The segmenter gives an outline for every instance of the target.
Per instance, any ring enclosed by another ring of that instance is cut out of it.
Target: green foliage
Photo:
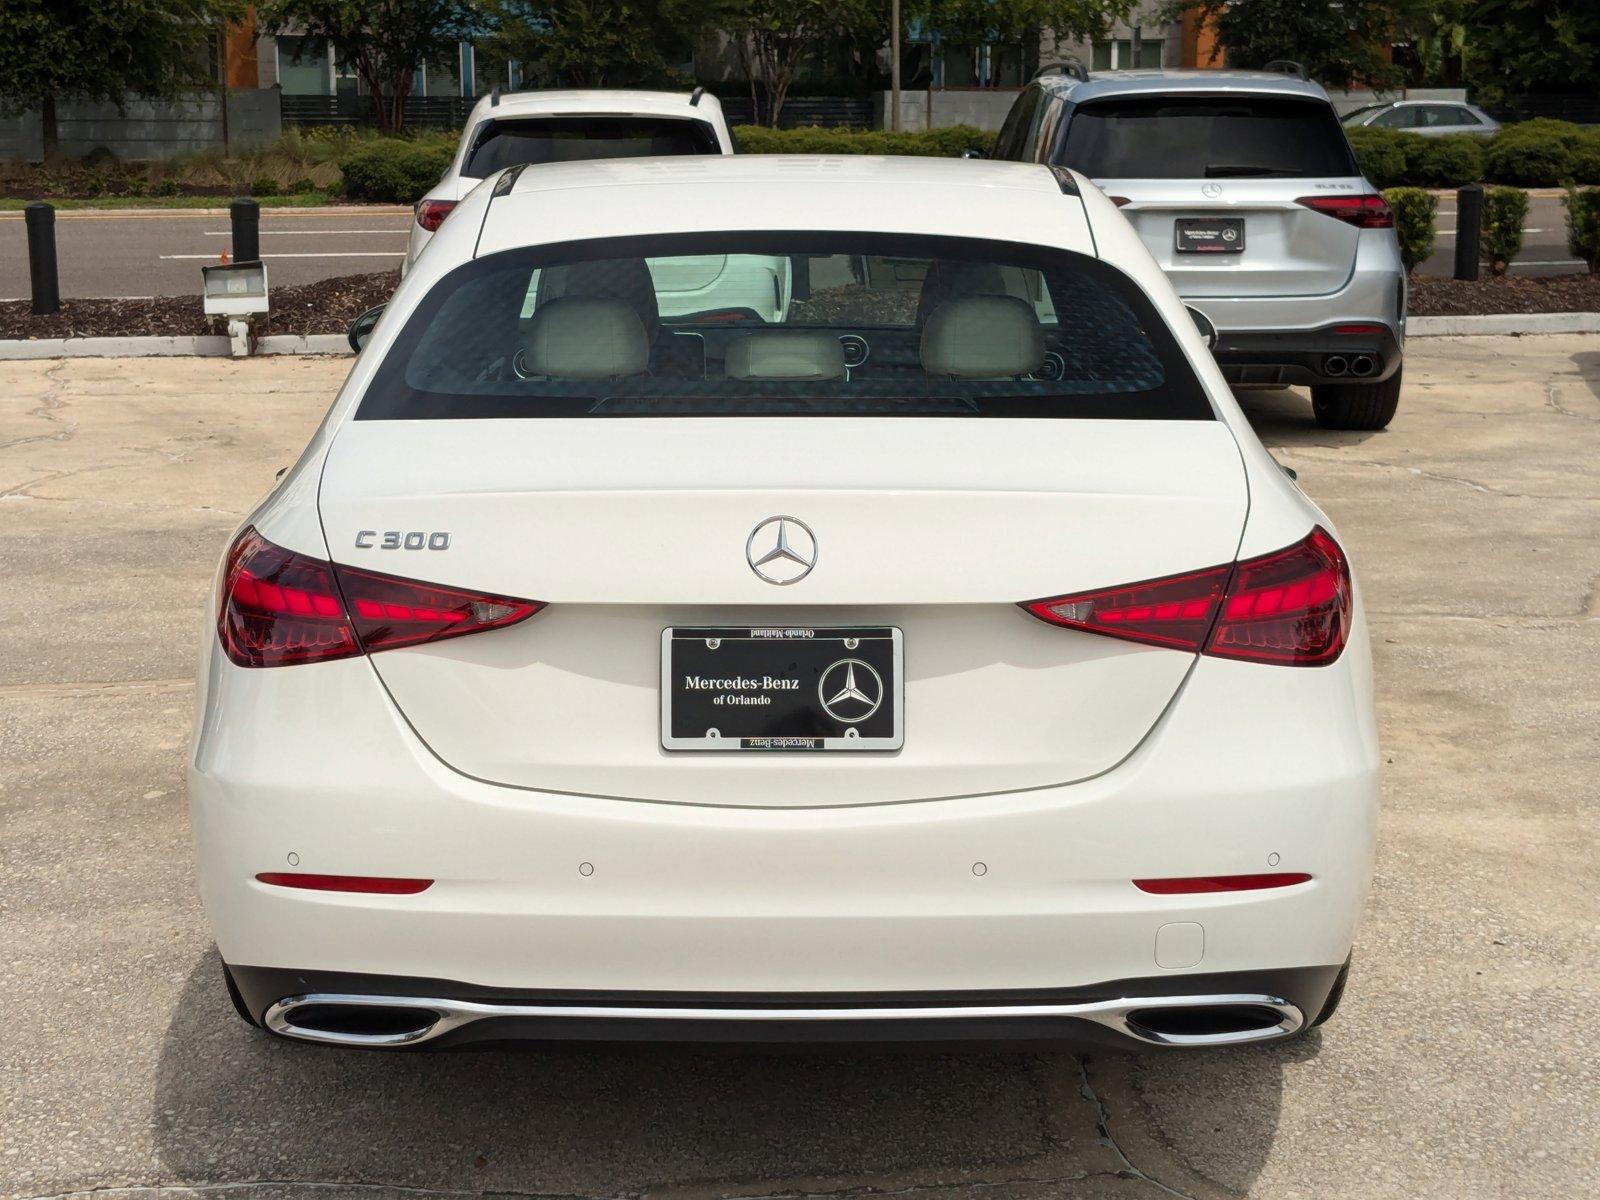
[[[1566,209],[1567,241],[1569,252],[1587,263],[1590,274],[1600,274],[1600,187],[1568,188],[1564,203]]]
[[[1565,183],[1572,178],[1575,154],[1584,140],[1583,130],[1572,123],[1548,119],[1536,119],[1507,126],[1492,139],[1485,155],[1486,176],[1496,182],[1521,186],[1551,186]]]
[[[1363,175],[1380,189],[1410,183],[1409,169],[1410,154],[1416,143],[1423,141],[1419,136],[1394,130],[1371,127],[1360,127],[1349,131],[1349,140]]]
[[[1204,19],[1213,20],[1229,67],[1260,68],[1272,60],[1287,59],[1303,63],[1312,78],[1332,86],[1348,86],[1357,80],[1368,86],[1388,87],[1402,82],[1402,71],[1389,60],[1389,49],[1409,28],[1417,4],[1409,0],[1343,0],[1337,5],[1324,0],[1250,0],[1247,4],[1226,0],[1197,0],[1193,7]],[[1181,12],[1187,5],[1180,2],[1169,7]]]
[[[279,188],[276,182],[272,177],[263,175],[255,177],[250,183],[250,194],[255,197],[271,196],[278,193]]]
[[[274,34],[287,29],[329,43],[339,60],[352,66],[372,96],[380,128],[393,133],[404,125],[404,100],[410,94],[417,68],[427,61],[446,61],[458,52],[457,42],[485,33],[485,21],[470,0],[385,0],[379,5],[360,0],[267,0],[258,7],[258,19],[263,30]]]
[[[865,37],[875,42],[887,32],[884,8],[877,0],[706,0],[696,7],[701,19],[725,32],[745,78],[751,81],[752,100],[756,102],[757,119],[768,125],[777,125],[788,91],[806,61],[822,58],[828,47]]]
[[[217,27],[243,16],[245,0],[5,0],[0,21],[0,112],[39,110],[43,114],[46,158],[56,152],[56,104],[63,99],[120,102],[130,95],[167,98],[192,90],[211,88],[209,45]]]
[[[1408,274],[1419,264],[1431,256],[1434,246],[1437,199],[1425,189],[1411,187],[1394,187],[1382,193],[1393,211],[1402,258]]]
[[[1589,185],[1600,184],[1600,128],[1592,127],[1585,129],[1573,148],[1570,175],[1571,181],[1576,184]]]
[[[907,20],[938,31],[942,42],[958,44],[972,44],[984,41],[1018,42],[1037,38],[1043,30],[1054,42],[1041,48],[1043,60],[1062,57],[1061,43],[1090,42],[1107,37],[1114,21],[1129,19],[1137,5],[1136,0],[905,0],[904,15]]]
[[[1600,89],[1600,4],[1586,0],[1431,0],[1434,5],[1459,8],[1462,28],[1457,54],[1460,78],[1443,82],[1468,83],[1478,103],[1496,104],[1531,91],[1594,92]]]
[[[1417,144],[1408,148],[1408,183],[1424,187],[1454,188],[1478,181],[1484,175],[1484,149],[1479,138],[1469,135],[1457,135],[1428,138],[1417,135],[1402,135],[1414,138]]]
[[[1487,260],[1492,274],[1499,275],[1505,274],[1511,261],[1521,250],[1524,224],[1529,210],[1529,201],[1526,191],[1513,187],[1493,187],[1485,190],[1481,250],[1483,258]]]
[[[811,126],[788,129],[775,129],[763,126],[739,126],[733,130],[741,152],[759,154],[865,154],[957,157],[967,148],[987,148],[994,140],[994,134],[969,126],[956,126],[925,132],[892,133],[874,130],[857,130]]]
[[[539,86],[612,87],[659,82],[668,75],[668,50],[678,62],[693,53],[684,36],[696,27],[695,13],[679,6],[693,0],[545,0],[535,8],[525,0],[488,0],[495,22],[495,31],[483,49],[493,61],[519,60],[530,83]]]
[[[421,142],[399,139],[366,141],[341,159],[343,192],[349,199],[395,203],[413,203],[435,184],[451,162],[453,148],[448,146],[436,147]]]

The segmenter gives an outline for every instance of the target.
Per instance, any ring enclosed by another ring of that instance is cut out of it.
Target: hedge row
[[[760,154],[858,154],[956,157],[971,147],[987,151],[994,141],[994,134],[971,126],[959,125],[922,132],[892,132],[812,126],[782,129],[746,125],[736,127],[733,132],[740,152]]]
[[[1521,187],[1544,187],[1600,183],[1600,130],[1557,120],[1541,118],[1508,126],[1491,138],[1457,135],[1432,138],[1412,133],[1367,127],[1350,131],[1350,140],[1365,176],[1381,189],[1401,185],[1428,187],[1457,187],[1480,180]]]
[[[359,142],[339,158],[343,192],[349,199],[387,203],[414,203],[437,183],[454,158],[454,146],[395,138]]]

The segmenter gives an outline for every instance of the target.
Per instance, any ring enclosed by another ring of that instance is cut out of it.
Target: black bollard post
[[[232,255],[234,263],[260,260],[259,226],[260,212],[258,203],[251,199],[244,198],[231,201],[230,208]]]
[[[55,234],[55,211],[52,205],[42,202],[33,202],[25,207],[26,238],[28,247],[32,303],[31,311],[33,315],[51,315],[60,311],[60,299]]]
[[[1475,183],[1461,187],[1457,193],[1457,219],[1454,270],[1454,278],[1458,280],[1477,281],[1480,273],[1482,219],[1484,191],[1481,185]]]

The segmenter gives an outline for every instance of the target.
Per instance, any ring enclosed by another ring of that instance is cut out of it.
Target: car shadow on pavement
[[[1182,1190],[1249,1186],[1272,1144],[1287,1064],[1317,1053],[1318,1033],[1289,1045],[1212,1055],[1016,1050],[806,1050],[762,1053],[730,1048],[564,1045],[418,1054],[347,1050],[292,1043],[246,1027],[231,1010],[214,949],[194,965],[165,1034],[151,1111],[155,1147],[173,1183],[222,1185],[249,1180],[569,1195],[613,1195],[672,1185],[699,1185],[728,1193],[989,1185],[1039,1187],[1095,1177],[1148,1178]],[[1212,1146],[1225,1146],[1227,1160],[1214,1171],[1206,1160]]]
[[[1343,431],[1323,429],[1313,415],[1309,392],[1305,389],[1275,388],[1236,389],[1234,396],[1257,435],[1267,447],[1280,446],[1290,447],[1314,445],[1332,448],[1359,445],[1381,433],[1377,431]],[[1404,394],[1400,403],[1404,412]]]

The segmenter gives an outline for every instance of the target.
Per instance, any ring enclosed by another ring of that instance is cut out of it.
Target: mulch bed
[[[1600,312],[1600,275],[1576,274],[1539,277],[1485,276],[1474,282],[1431,277],[1412,277],[1410,284],[1409,314],[1414,316],[1573,312]]]
[[[31,316],[27,301],[0,302],[0,339],[130,336],[181,336],[225,333],[225,322],[214,326],[203,312],[199,295],[129,300],[93,299],[63,300],[61,311],[49,316]],[[363,312],[386,301],[400,280],[398,270],[328,279],[309,284],[272,288],[270,296],[272,308],[267,320],[258,327],[262,334],[334,334],[346,332],[350,323]]]
[[[193,335],[224,332],[205,318],[198,296],[131,300],[64,300],[60,313],[46,317],[31,317],[27,302],[0,302],[0,339],[88,336]],[[1583,274],[1545,277],[1487,277],[1475,283],[1428,277],[1414,277],[1411,282],[1410,315],[1439,315],[1600,311],[1600,276]],[[272,290],[272,311],[261,332],[269,334],[343,333],[358,314],[386,301],[398,282],[398,271],[335,278]]]

